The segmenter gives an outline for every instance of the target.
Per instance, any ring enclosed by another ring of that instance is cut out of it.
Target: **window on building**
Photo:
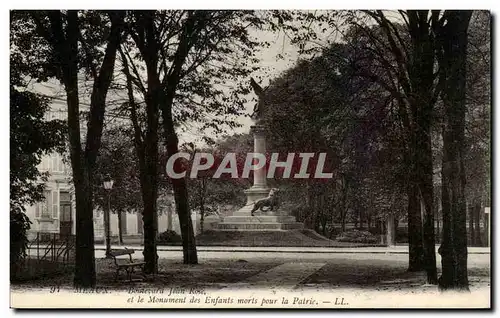
[[[58,171],[61,172],[65,172],[65,167],[62,156],[60,155],[58,155]]]
[[[57,156],[56,154],[52,154],[51,159],[51,166],[50,171],[52,172],[57,171]]]
[[[59,189],[52,191],[52,218],[56,218],[55,219],[59,217]]]
[[[71,203],[71,197],[70,192],[66,191],[60,191],[59,196],[60,194],[60,202],[69,203]]]
[[[71,220],[71,200],[70,193],[67,191],[60,191],[59,195],[60,209],[60,221],[63,222],[70,222]]]
[[[40,218],[41,216],[41,203],[37,203],[36,205],[35,203],[35,218]]]
[[[55,219],[59,218],[59,202],[60,204],[59,189],[55,190],[48,190],[44,191],[45,201],[40,202],[35,205],[35,218],[51,218]],[[66,192],[68,197],[69,199],[69,193]]]
[[[43,156],[41,161],[38,167],[41,171],[55,172],[60,173],[64,173],[68,172],[68,168],[64,161],[63,162],[63,158],[60,154],[56,153],[52,153],[52,154],[45,156]]]
[[[64,172],[64,164],[62,158],[59,154],[55,153],[53,153],[43,159],[42,160],[42,170],[52,172]]]
[[[48,171],[49,169],[48,161],[49,157],[45,156],[43,156],[40,164],[39,167],[41,171]]]
[[[40,212],[39,213],[41,218],[50,218],[51,214],[52,202],[52,192],[50,191],[44,191],[45,201],[40,202],[39,205]]]

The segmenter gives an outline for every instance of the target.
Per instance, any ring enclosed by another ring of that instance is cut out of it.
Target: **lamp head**
[[[103,185],[106,190],[111,190],[113,186],[114,181],[108,176],[110,175],[106,176],[103,182]]]

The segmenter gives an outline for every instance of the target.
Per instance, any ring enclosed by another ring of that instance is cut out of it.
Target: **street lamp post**
[[[103,184],[104,188],[107,192],[107,205],[104,212],[105,234],[106,247],[106,251],[105,254],[107,258],[111,257],[110,253],[111,251],[110,230],[110,196],[111,190],[113,186],[113,180],[109,178],[109,176],[104,180]]]
[[[487,237],[488,247],[491,247],[491,241],[490,243],[491,237],[491,223],[490,225],[491,218],[490,213],[491,215],[491,211],[490,207],[485,207],[485,209],[484,213],[487,214],[486,222],[485,222],[487,226]]]
[[[169,190],[168,193],[168,198],[167,215],[167,230],[171,231],[173,230],[172,217],[173,208],[174,194],[173,190]]]

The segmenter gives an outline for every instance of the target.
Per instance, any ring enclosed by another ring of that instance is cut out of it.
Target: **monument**
[[[273,206],[269,202],[276,202],[275,195],[279,196],[279,189],[273,188],[269,188],[267,184],[267,173],[265,165],[263,167],[255,170],[254,173],[253,186],[245,191],[247,199],[246,205],[233,213],[233,215],[225,217],[217,226],[217,230],[228,231],[265,231],[282,230],[303,229],[303,224],[296,221],[295,217],[288,215],[287,212]],[[265,90],[252,78],[250,83],[259,100],[255,107],[252,116],[254,123],[250,130],[254,138],[254,154],[266,154],[266,139],[265,130],[263,125],[264,101],[264,94]]]

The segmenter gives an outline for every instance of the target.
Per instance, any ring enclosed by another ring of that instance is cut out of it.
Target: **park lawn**
[[[47,260],[38,260],[30,258],[26,258],[24,262],[24,266],[20,268],[15,278],[16,283],[28,282],[39,279],[41,277],[45,277],[49,278],[59,276],[63,276],[69,273],[73,273],[73,267],[59,262],[55,262]]]
[[[221,260],[219,259],[207,260],[195,265],[186,265],[181,262],[160,258],[158,267],[160,272],[155,277],[150,276],[144,281],[140,275],[134,275],[133,279],[138,281],[128,282],[123,274],[117,282],[114,278],[115,272],[115,268],[111,259],[96,259],[97,287],[104,287],[111,290],[127,290],[132,287],[137,288],[145,287],[152,288],[156,287],[160,288],[175,287],[191,287],[220,288],[246,279],[261,272],[282,264],[282,262],[276,261],[250,262],[243,260]],[[43,276],[38,277],[29,281],[11,283],[11,289],[18,290],[23,290],[44,289],[58,285],[62,289],[72,289],[73,270],[69,270],[59,275]]]
[[[248,262],[245,260],[221,260],[217,259],[200,261],[197,265],[183,264],[182,262],[159,258],[159,273],[154,277],[150,276],[145,282],[134,282],[134,286],[139,287],[143,286],[152,287],[197,287],[216,288],[223,287],[227,284],[235,283],[246,279],[263,271],[266,271],[283,263],[278,261],[256,262]],[[114,278],[115,272],[114,266],[111,261],[104,259],[99,259],[96,265],[98,273],[97,281],[115,290],[126,289],[130,287],[123,275],[121,281],[116,282]],[[140,278],[140,274],[136,277]]]
[[[362,255],[357,255],[356,259],[353,256],[333,259],[320,269],[303,281],[298,288],[338,289],[338,288],[355,290],[357,289],[377,291],[401,291],[424,292],[438,289],[436,285],[430,285],[426,284],[427,279],[425,272],[407,272],[408,266],[407,255],[394,255],[389,259],[377,259]],[[470,260],[468,266],[468,276],[471,291],[490,287],[490,270],[489,265],[480,264],[476,264],[474,260]],[[438,262],[438,278],[441,272],[441,267]]]
[[[292,231],[207,231],[201,234],[196,237],[196,242],[198,246],[230,246],[253,247],[338,247],[340,248],[385,246],[381,244],[369,244],[361,243],[341,242],[328,239],[310,230],[294,230]]]

